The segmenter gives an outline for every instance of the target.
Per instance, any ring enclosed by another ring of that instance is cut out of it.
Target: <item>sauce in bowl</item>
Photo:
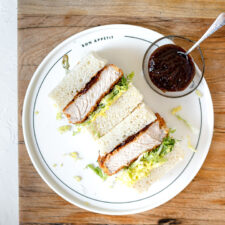
[[[171,44],[167,44],[160,47],[155,50],[151,55],[149,60],[148,67],[149,76],[154,85],[156,85],[160,90],[173,92],[177,91],[181,91],[185,89],[189,85],[193,79],[195,74],[195,67],[193,62],[190,56],[186,56],[181,52],[185,53],[184,49],[176,45]]]

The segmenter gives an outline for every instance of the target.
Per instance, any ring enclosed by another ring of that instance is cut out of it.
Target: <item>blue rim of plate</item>
[[[61,183],[72,191],[79,195],[88,199],[91,200],[98,202],[112,204],[126,204],[138,202],[148,199],[149,199],[154,196],[157,195],[168,188],[170,186],[182,175],[192,160],[195,154],[195,152],[193,152],[188,162],[184,168],[176,178],[169,184],[165,187],[163,188],[159,191],[151,195],[144,198],[139,199],[131,201],[121,202],[113,202],[105,201],[93,198],[85,195],[75,190],[60,179],[54,172],[46,161],[39,147],[36,135],[34,122],[35,108],[40,89],[41,89],[42,85],[50,72],[58,62],[62,59],[63,55],[68,54],[73,51],[72,50],[72,49],[62,55],[51,67],[46,74],[41,83],[36,94],[35,99],[33,106],[33,122],[32,126],[36,145],[43,161],[47,167],[58,181],[62,182]],[[200,98],[198,98],[199,102],[200,112],[200,126],[198,138],[195,148],[196,150],[198,147],[199,141],[201,136],[202,126],[202,109],[201,102]],[[131,38],[143,41],[150,43],[154,43],[148,40],[133,36],[124,35],[125,38]]]

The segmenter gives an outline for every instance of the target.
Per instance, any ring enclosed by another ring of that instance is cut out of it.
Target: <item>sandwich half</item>
[[[159,114],[156,113],[157,119],[149,123],[147,122],[144,127],[136,132],[136,129],[132,132],[133,134],[123,139],[121,143],[115,147],[108,153],[103,156],[100,156],[98,160],[100,166],[106,174],[111,175],[115,174],[123,168],[129,166],[133,162],[141,155],[146,152],[151,151],[160,146],[163,140],[168,134],[168,130],[164,121]]]
[[[106,176],[111,176],[116,174],[116,180],[120,180],[123,183],[140,191],[147,190],[151,183],[160,178],[181,160],[183,159],[184,153],[170,133],[163,118],[158,113],[154,114],[142,101],[122,119],[118,120],[119,122],[111,129],[98,139],[97,140],[100,152],[99,151],[98,163],[105,177]],[[113,119],[111,114],[102,119],[100,116],[98,122],[104,121],[104,124],[110,124],[105,127],[112,127],[111,122],[106,119]],[[107,113],[114,112],[112,113],[120,115],[120,108],[116,107],[113,111],[108,110]],[[129,102],[129,97],[123,101]],[[96,126],[101,131],[101,125]],[[113,105],[116,106],[117,102]]]
[[[69,74],[65,76],[61,82],[55,87],[49,95],[56,103],[61,111],[67,117],[69,122],[73,124],[80,125],[84,125],[91,124],[99,115],[104,113],[118,98],[128,90],[133,74],[127,75],[129,76],[124,76],[123,71],[115,65],[111,64],[106,65],[106,60],[102,59],[95,54],[91,53],[80,61],[75,67]]]

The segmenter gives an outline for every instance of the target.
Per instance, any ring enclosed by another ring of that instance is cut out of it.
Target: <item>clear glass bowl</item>
[[[169,35],[171,36],[166,36],[159,39],[152,43],[145,53],[143,61],[143,70],[144,76],[147,82],[152,89],[159,94],[166,97],[175,98],[182,97],[187,95],[193,92],[199,85],[203,77],[205,66],[204,58],[201,50],[199,46],[189,54],[191,57],[195,66],[195,74],[193,79],[191,83],[184,90],[180,91],[173,92],[171,91],[167,91],[165,92],[159,89],[151,80],[149,76],[148,68],[149,60],[151,56],[151,55],[155,50],[161,46],[168,44],[173,44],[177,45],[181,47],[185,50],[187,51],[195,42],[187,38],[186,38],[179,36]]]

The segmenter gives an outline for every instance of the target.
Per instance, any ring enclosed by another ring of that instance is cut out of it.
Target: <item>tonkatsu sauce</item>
[[[151,80],[157,87],[163,91],[172,91],[170,92],[180,91],[184,90],[192,81],[195,73],[195,68],[192,59],[188,54],[187,58],[182,52],[185,53],[184,49],[178,46],[172,44],[168,44],[160,47],[155,50],[150,57],[148,66],[149,76]]]

